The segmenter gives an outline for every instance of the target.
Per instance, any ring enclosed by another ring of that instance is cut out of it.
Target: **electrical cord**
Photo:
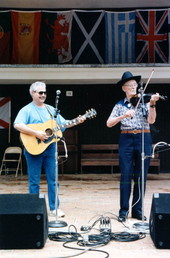
[[[49,239],[53,241],[64,242],[69,242],[78,241],[78,238],[82,236],[79,233],[71,232],[72,233],[68,232],[55,232],[53,233],[49,233],[48,235]]]
[[[78,256],[85,253],[86,252],[90,250],[88,249],[82,249],[82,251],[78,253],[71,255],[61,256],[49,257],[52,258],[68,258]],[[69,248],[70,247],[64,246],[65,248]],[[70,249],[74,249],[76,248],[72,248]],[[81,250],[79,249],[77,248],[77,250]],[[107,255],[107,257],[108,257],[108,256]]]
[[[142,239],[146,236],[145,234],[141,232],[138,234],[133,234],[126,232],[122,232],[120,233],[111,233],[111,240],[113,240],[123,242],[128,242],[135,241],[141,239]]]
[[[98,222],[100,222],[99,231],[101,233],[97,234],[83,235],[77,232],[77,228],[73,225],[70,225],[69,228],[68,232],[55,232],[49,233],[49,239],[53,241],[64,242],[63,247],[75,250],[77,250],[82,251],[76,254],[67,256],[59,257],[53,257],[56,258],[63,258],[74,257],[84,253],[88,251],[92,251],[104,253],[106,256],[103,258],[107,258],[109,257],[109,253],[105,251],[101,250],[98,250],[97,247],[101,247],[106,245],[111,241],[116,241],[125,242],[136,241],[142,239],[146,236],[146,234],[142,232],[136,233],[123,232],[117,233],[113,233],[111,230],[111,221],[109,217],[100,216],[89,228],[93,228]],[[72,243],[76,243],[75,242],[77,243],[78,247],[70,246],[68,246]],[[71,232],[71,227],[73,227],[75,232]]]
[[[93,247],[98,246],[105,245],[111,241],[113,240],[123,242],[127,242],[139,240],[145,237],[146,235],[145,233],[141,232],[134,234],[127,232],[114,233],[109,231],[105,231],[98,234],[94,234],[82,236],[80,233],[74,232],[57,232],[49,233],[48,237],[49,237],[50,240],[55,241],[68,243],[77,241],[77,244],[80,246],[89,247]]]
[[[96,249],[92,248],[88,248],[84,249],[84,248],[68,246],[68,244],[71,244],[67,242],[62,245],[66,248],[67,248],[75,250],[82,250],[82,253],[79,254],[81,254],[86,253],[84,252],[91,251],[98,252],[106,254],[107,255],[103,258],[108,258],[109,257],[109,253],[103,250]],[[68,257],[72,257],[74,256],[70,256]],[[55,258],[59,258],[61,257],[57,257]],[[75,256],[77,256],[76,254]],[[63,258],[65,258],[64,256]]]
[[[105,233],[100,233],[102,234],[96,234],[88,235],[85,239],[85,237],[81,240],[80,240],[76,243],[80,246],[90,247],[101,246],[105,245],[110,242],[110,235]]]
[[[69,242],[78,241],[79,237],[81,238],[82,237],[80,233],[77,233],[77,228],[73,225],[71,224],[68,228],[68,232],[53,232],[48,234],[49,239],[53,241],[64,242]],[[71,229],[72,227],[75,231],[76,232],[72,232]]]

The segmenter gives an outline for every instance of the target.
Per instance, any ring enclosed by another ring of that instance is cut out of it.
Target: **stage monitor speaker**
[[[0,249],[38,249],[44,247],[46,241],[48,236],[48,220],[46,204],[45,200],[44,195],[32,194],[0,194]]]
[[[169,249],[170,247],[170,194],[160,193],[156,193],[153,195],[152,202],[149,225],[150,231],[150,235],[154,243],[157,248],[165,249]]]

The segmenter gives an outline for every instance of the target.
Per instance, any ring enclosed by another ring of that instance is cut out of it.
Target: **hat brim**
[[[126,82],[130,80],[135,80],[138,84],[140,82],[141,78],[141,76],[131,76],[133,77],[129,77],[125,79],[120,80],[116,85],[120,87],[121,86]]]

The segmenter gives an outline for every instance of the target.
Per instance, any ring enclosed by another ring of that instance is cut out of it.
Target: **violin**
[[[141,94],[137,94],[135,95],[130,99],[130,103],[135,107],[137,104],[140,98],[140,102],[142,102]],[[145,94],[144,92],[143,96],[144,100],[144,103],[148,103],[150,100],[153,94],[154,96],[154,93],[147,93]],[[169,98],[166,96],[159,95],[159,99],[165,101]]]

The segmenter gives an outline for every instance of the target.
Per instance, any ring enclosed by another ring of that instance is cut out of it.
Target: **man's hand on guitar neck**
[[[81,115],[80,114],[77,118],[78,122],[77,124],[83,123],[86,119],[86,117]]]
[[[87,118],[83,115],[79,115],[78,117],[71,120],[68,120],[67,125],[66,123],[66,128],[70,128],[76,125],[83,123],[86,119]]]

